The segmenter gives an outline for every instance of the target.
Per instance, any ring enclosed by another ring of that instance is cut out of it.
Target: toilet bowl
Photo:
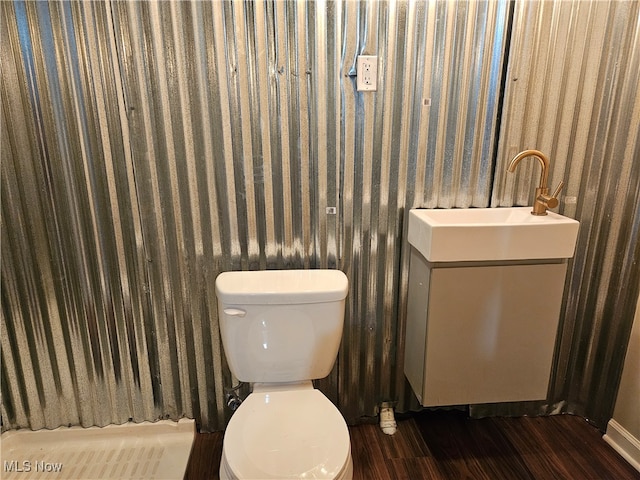
[[[332,402],[313,386],[312,380],[326,377],[333,367],[341,340],[348,283],[346,276],[338,270],[282,270],[251,272],[224,272],[216,280],[221,337],[230,370],[237,379],[252,384],[252,391],[233,414],[225,432],[220,469],[220,479],[279,479],[302,478],[351,480],[353,472],[349,433],[345,420]]]
[[[350,480],[353,473],[349,434],[345,421],[332,402],[312,386],[311,381],[281,389],[275,389],[266,385],[258,387],[247,397],[232,417],[225,433],[220,473],[220,479],[278,479],[301,478]]]

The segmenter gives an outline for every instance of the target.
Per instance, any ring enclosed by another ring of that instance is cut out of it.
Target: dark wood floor
[[[462,411],[426,411],[398,421],[398,432],[392,436],[384,435],[376,424],[350,426],[354,467],[354,480],[419,479],[468,479],[479,480],[524,479],[613,480],[640,479],[640,474],[627,463],[602,439],[602,434],[580,417],[567,415],[543,417],[469,419]],[[221,432],[210,434],[197,434],[187,471],[185,479],[217,479],[223,436]]]

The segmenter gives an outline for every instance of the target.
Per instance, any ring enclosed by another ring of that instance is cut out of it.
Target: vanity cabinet
[[[426,210],[419,210],[409,218],[410,267],[408,289],[404,372],[422,406],[442,406],[541,400],[547,397],[562,304],[568,257],[572,256],[579,223],[556,214],[547,218],[529,218],[530,213],[515,209]],[[544,244],[535,237],[544,235],[557,233],[562,240],[569,236],[568,244],[559,245],[557,256],[548,243]],[[481,242],[483,238],[491,240],[475,248],[474,241]],[[531,249],[523,243],[531,238]]]
[[[462,405],[546,399],[560,312],[566,269],[565,262],[529,264],[457,263],[431,264],[416,250],[411,251],[405,361],[405,373],[422,406]]]

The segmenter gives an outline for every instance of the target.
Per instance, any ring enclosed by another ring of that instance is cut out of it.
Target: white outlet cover
[[[361,55],[357,57],[356,71],[357,69],[357,91],[377,91],[377,69],[378,57],[374,55]]]

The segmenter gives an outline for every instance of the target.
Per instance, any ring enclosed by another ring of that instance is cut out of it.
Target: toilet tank
[[[329,374],[337,356],[343,329],[345,301],[349,283],[345,274],[337,270],[271,270],[263,271],[224,272],[216,278],[216,288],[221,336],[227,360],[231,371],[238,380],[246,382],[263,382],[268,383],[293,382],[323,378]]]

